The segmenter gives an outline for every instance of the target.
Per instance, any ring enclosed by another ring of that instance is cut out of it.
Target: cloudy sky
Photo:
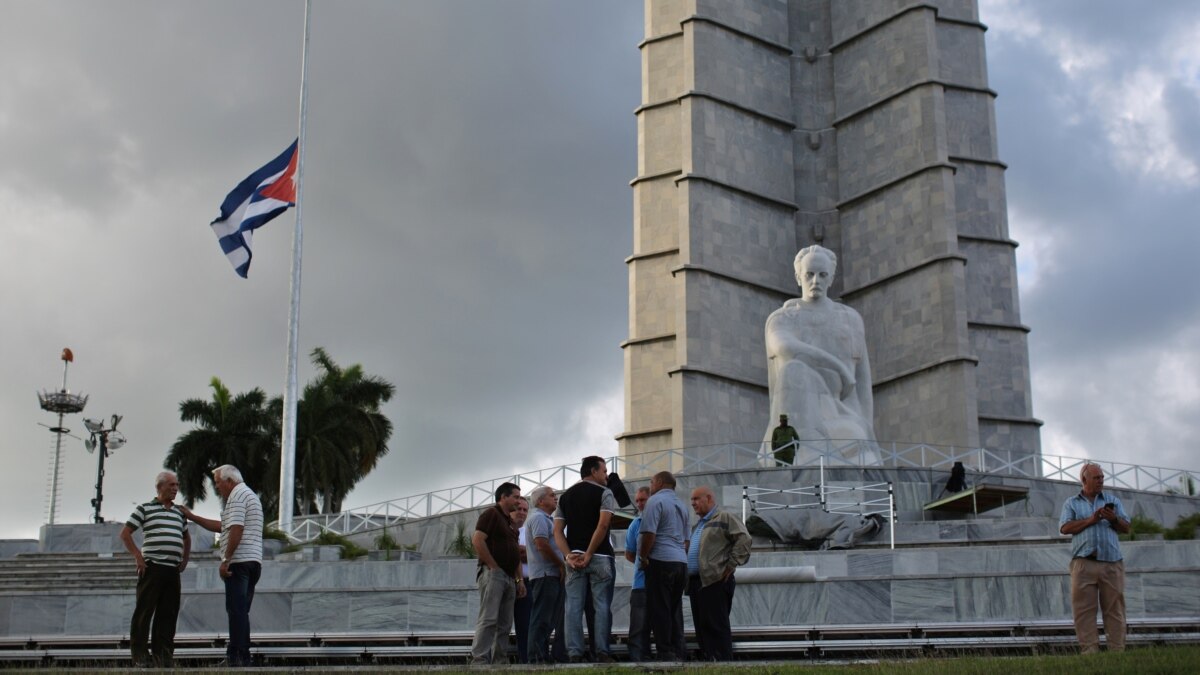
[[[397,395],[385,410],[397,427],[389,456],[347,501],[353,506],[575,460],[584,453],[613,454],[622,425],[621,340],[627,336],[625,258],[631,251],[631,178],[635,176],[641,2],[332,2],[317,0],[312,19],[301,352],[323,345],[342,364],[356,363],[396,384]],[[89,395],[88,416],[122,415],[129,444],[109,458],[104,516],[119,520],[151,492],[152,478],[172,442],[189,428],[178,420],[179,400],[209,395],[208,380],[217,375],[233,390],[283,390],[292,215],[258,232],[249,280],[236,277],[207,226],[231,186],[288,145],[296,134],[302,4],[295,0],[190,3],[0,0],[0,377],[1,537],[34,537],[43,518],[52,439],[34,392],[60,386],[62,347],[75,350],[68,386]],[[1200,285],[1194,280],[1200,160],[1200,4],[1180,2],[981,0],[1003,160],[1007,162],[1010,224],[1019,248],[1023,319],[1030,326],[1035,415],[1042,419],[1044,452],[1195,469],[1193,441],[1200,436]],[[88,521],[96,466],[79,441],[67,439],[59,522]]]

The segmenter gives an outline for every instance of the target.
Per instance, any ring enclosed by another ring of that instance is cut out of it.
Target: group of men
[[[191,551],[191,539],[187,524],[189,520],[210,532],[220,532],[221,558],[219,573],[224,582],[229,629],[225,666],[238,667],[251,666],[249,614],[255,587],[261,573],[263,525],[263,510],[259,498],[243,481],[240,471],[231,465],[223,465],[212,472],[214,486],[224,502],[220,519],[210,519],[194,514],[185,505],[173,503],[180,489],[176,473],[164,470],[155,479],[156,498],[136,507],[120,534],[121,541],[134,558],[138,575],[135,605],[130,631],[130,647],[135,666],[168,668],[173,666],[174,639],[181,594],[180,576],[187,566]],[[133,535],[140,529],[144,535],[141,549],[136,545]]]
[[[472,664],[506,664],[508,636],[516,616],[519,658],[530,663],[575,662],[613,663],[610,640],[616,562],[610,531],[617,507],[604,458],[592,456],[582,459],[581,480],[560,495],[545,485],[534,489],[527,502],[514,483],[504,483],[495,490],[496,503],[479,517],[471,540],[479,560],[477,579],[480,607],[471,653]],[[702,660],[727,660],[733,658],[729,618],[736,581],[733,572],[750,558],[751,539],[743,523],[719,508],[712,490],[704,485],[692,491],[691,506],[699,520],[690,528],[688,511],[675,492],[676,480],[670,472],[659,472],[647,486],[639,489],[634,500],[640,514],[627,529],[625,558],[636,565],[630,600],[629,644],[631,661],[685,660],[688,656],[683,636],[682,597],[688,593]],[[588,625],[591,647],[585,650],[584,625]],[[522,598],[528,601],[527,614],[516,609]],[[528,517],[518,510],[523,501],[529,506]]]
[[[603,458],[592,456],[583,459],[580,481],[560,495],[545,485],[534,489],[527,501],[514,483],[502,483],[495,492],[496,503],[479,516],[471,541],[478,558],[479,613],[471,651],[472,663],[506,663],[508,635],[516,620],[521,662],[585,662],[584,626],[587,622],[595,661],[612,663],[610,639],[616,556],[608,533],[617,507]],[[720,508],[710,487],[698,486],[691,492],[691,507],[698,519],[690,528],[687,510],[677,495],[675,476],[666,471],[653,475],[649,486],[638,489],[634,500],[639,514],[626,531],[625,558],[636,565],[629,603],[629,650],[631,661],[650,661],[652,644],[658,660],[685,660],[688,656],[683,634],[682,595],[688,594],[702,660],[732,659],[730,613],[736,585],[735,570],[750,558],[751,539],[742,521]],[[229,628],[226,665],[250,666],[250,608],[262,567],[263,507],[236,467],[227,464],[212,471],[214,485],[223,502],[220,520],[201,517],[175,501],[180,486],[176,474],[165,470],[155,478],[156,497],[136,507],[119,536],[135,560],[138,579],[129,643],[136,666],[171,667],[181,587],[180,576],[188,564],[192,546],[187,520],[220,535],[220,576],[224,580]],[[1086,464],[1080,475],[1082,490],[1063,504],[1059,531],[1072,536],[1071,597],[1077,636],[1084,654],[1099,651],[1096,611],[1102,612],[1109,650],[1125,648],[1124,569],[1117,535],[1129,532],[1129,519],[1118,497],[1103,492],[1104,471],[1096,464]],[[144,532],[141,549],[132,539],[136,531]]]

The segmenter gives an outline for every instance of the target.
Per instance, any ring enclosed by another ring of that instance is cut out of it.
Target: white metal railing
[[[795,442],[793,465],[776,460],[768,443],[754,442],[697,446],[607,458],[608,468],[627,478],[645,478],[664,470],[683,475],[712,471],[797,467],[892,467],[949,470],[955,462],[960,462],[973,473],[1077,482],[1081,467],[1088,462],[1099,464],[1106,472],[1106,485],[1112,488],[1159,492],[1177,490],[1189,481],[1200,485],[1200,471],[1195,471],[984,448],[962,448],[953,446],[857,441],[824,440]],[[324,531],[347,535],[374,530],[412,520],[477,508],[494,503],[494,491],[502,482],[515,482],[525,493],[542,484],[562,491],[580,480],[577,463],[485,480],[472,484],[389,500],[336,513],[297,516],[287,534],[295,541],[309,541]]]
[[[873,515],[885,516],[889,524],[890,536],[890,548],[895,549],[895,523],[897,519],[892,482],[855,485],[829,485],[825,478],[824,465],[822,461],[819,482],[816,486],[779,489],[753,486],[742,486],[742,518],[744,523],[751,514],[763,511],[801,509],[819,509],[827,513],[865,517]],[[776,502],[762,497],[772,498],[777,495],[786,502]],[[805,503],[804,497],[815,498],[816,502]]]

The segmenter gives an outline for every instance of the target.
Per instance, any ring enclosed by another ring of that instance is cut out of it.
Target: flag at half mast
[[[298,138],[283,153],[239,183],[227,196],[221,205],[219,217],[211,223],[222,250],[239,276],[246,279],[252,256],[251,246],[253,231],[295,205],[296,195],[295,177],[298,157]]]

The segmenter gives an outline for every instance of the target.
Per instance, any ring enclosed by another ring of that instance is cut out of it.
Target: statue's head
[[[811,300],[826,297],[835,275],[837,262],[836,255],[833,251],[818,245],[814,245],[801,249],[794,260],[794,265],[797,282],[801,288],[803,297]]]

